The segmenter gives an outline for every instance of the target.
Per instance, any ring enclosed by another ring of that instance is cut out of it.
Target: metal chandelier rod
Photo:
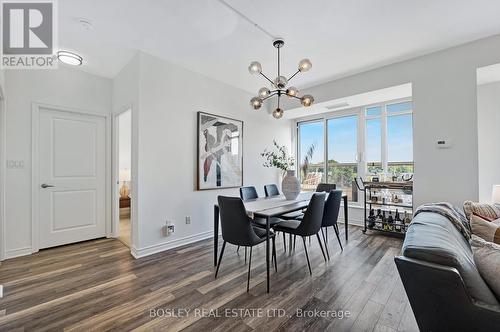
[[[218,0],[219,2],[238,15],[249,23],[253,26],[258,29],[272,39],[276,39],[276,36],[273,35],[262,27],[247,16],[223,0]]]

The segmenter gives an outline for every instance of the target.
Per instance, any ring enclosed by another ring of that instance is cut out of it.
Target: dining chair
[[[319,183],[316,189],[316,192],[326,192],[328,193],[333,190],[336,190],[336,184],[324,183]]]
[[[226,245],[228,243],[239,246],[250,247],[249,263],[247,279],[247,292],[249,291],[249,287],[252,253],[252,248],[257,245],[266,241],[266,230],[253,225],[252,221],[248,216],[242,200],[237,197],[232,197],[218,196],[218,201],[220,212],[223,243],[215,274],[215,279],[217,277]],[[270,236],[272,240],[272,255],[274,262],[276,272],[277,268],[275,240],[274,231],[270,230]]]
[[[278,187],[274,184],[269,184],[264,186],[264,189],[266,197],[272,197],[279,196],[280,194]],[[304,215],[301,211],[296,211],[279,216],[279,218],[286,220],[295,219]],[[286,240],[285,233],[283,233],[283,242],[284,250],[286,253]],[[289,247],[291,247],[290,243]],[[290,242],[291,243],[291,239]]]
[[[295,220],[284,220],[275,227],[275,231],[281,231],[293,235],[302,237],[306,257],[310,274],[312,274],[305,238],[311,236],[316,235],[320,247],[325,261],[327,260],[319,234],[321,228],[325,202],[325,193],[314,193],[308,205],[308,207],[301,221]]]
[[[243,201],[246,201],[251,199],[255,199],[259,197],[257,193],[256,188],[253,186],[249,186],[247,187],[240,187],[239,192],[240,190],[240,196]]]
[[[321,231],[325,244],[327,255],[329,259],[328,245],[327,247],[328,239],[328,227],[333,227],[341,249],[343,252],[343,249],[340,238],[337,220],[339,215],[340,206],[342,198],[342,190],[332,190],[328,195],[325,203],[323,216],[322,223]],[[326,230],[323,233],[323,227]],[[324,235],[326,231],[326,236]]]
[[[280,194],[278,187],[274,184],[269,184],[264,186],[265,196],[268,197],[279,196]]]
[[[240,198],[244,201],[246,201],[259,198],[255,187],[253,186],[250,186],[246,187],[240,187],[239,192],[240,190]],[[257,226],[265,229],[267,227],[267,223],[266,219],[262,218],[255,218],[251,221]],[[274,227],[274,226],[281,221],[276,218],[271,218],[270,221],[270,227]],[[247,258],[247,248],[245,248],[245,262]],[[239,247],[238,245],[237,252],[239,252]]]

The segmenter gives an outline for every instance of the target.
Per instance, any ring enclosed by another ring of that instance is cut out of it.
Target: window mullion
[[[325,178],[324,180],[327,184],[328,182],[328,132],[327,119],[325,118],[323,118],[323,125],[324,131],[323,129],[324,135],[324,170]]]
[[[381,161],[383,172],[386,173],[388,172],[388,156],[387,135],[387,106],[385,103],[383,106],[382,104],[381,121]]]

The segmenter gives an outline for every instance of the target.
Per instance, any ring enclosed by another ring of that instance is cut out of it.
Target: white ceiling
[[[491,83],[500,81],[500,63],[498,64],[491,65],[489,66],[481,67],[477,69],[477,84],[479,85]]]
[[[309,57],[313,63],[312,70],[294,79],[294,85],[302,88],[332,79],[500,33],[500,1],[484,0],[465,1],[449,0],[318,0],[312,1],[284,0],[225,0],[272,34],[284,37],[286,42],[283,52],[283,71],[292,74],[300,58]],[[258,60],[263,64],[264,72],[275,77],[276,55],[270,38],[216,0],[172,0],[168,1],[150,0],[59,0],[58,4],[59,18],[59,47],[76,51],[84,57],[83,70],[110,78],[114,77],[139,49],[184,67],[254,93],[264,82],[258,77],[249,75],[246,68],[251,60]],[[92,21],[93,29],[86,32],[78,23],[78,17]]]

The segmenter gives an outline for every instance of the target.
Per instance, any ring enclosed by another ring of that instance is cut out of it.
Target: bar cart
[[[364,193],[364,225],[363,234],[370,230],[404,236],[413,216],[413,181],[382,182],[374,181],[364,181],[360,178],[355,180],[358,189]]]

